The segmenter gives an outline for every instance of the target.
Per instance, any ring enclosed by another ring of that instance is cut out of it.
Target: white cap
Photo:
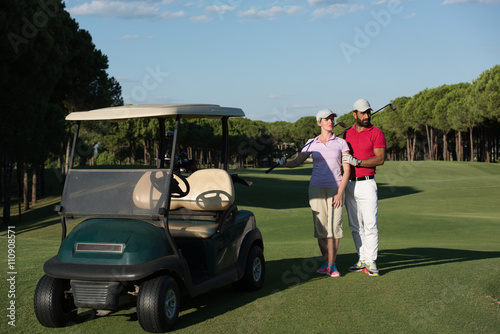
[[[354,103],[353,107],[353,111],[356,111],[365,112],[372,109],[368,101],[364,99],[359,99]]]
[[[335,117],[337,117],[337,114],[336,114],[329,109],[321,109],[317,114],[316,116],[318,123],[321,119],[326,118],[327,118],[333,115]]]

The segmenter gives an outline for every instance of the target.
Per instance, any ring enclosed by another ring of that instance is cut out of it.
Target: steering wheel
[[[174,198],[179,198],[184,197],[188,194],[190,190],[190,186],[188,180],[178,172],[174,171],[173,174],[171,188],[171,197]],[[179,184],[177,180],[177,178],[181,180],[187,190],[183,191]]]

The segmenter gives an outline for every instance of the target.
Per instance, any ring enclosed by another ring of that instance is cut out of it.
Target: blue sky
[[[341,115],[351,110],[353,102],[359,98],[367,98],[375,110],[400,96],[412,96],[423,89],[461,82],[472,82],[484,71],[500,63],[500,0],[382,0],[366,1],[344,0],[254,0],[157,0],[141,1],[119,0],[66,0],[66,8],[82,28],[90,32],[96,47],[109,57],[109,73],[121,83],[125,103],[210,103],[242,108],[249,119],[271,122],[279,120],[293,122],[304,116],[315,115],[319,109],[329,108]]]

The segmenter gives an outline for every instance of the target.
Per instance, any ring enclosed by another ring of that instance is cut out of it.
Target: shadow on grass
[[[57,214],[54,210],[54,205],[55,204],[52,203],[41,206],[38,205],[26,212],[23,212],[21,216],[17,215],[12,215],[10,225],[16,227],[16,234],[20,234],[43,228],[55,224],[60,223],[60,220]],[[3,225],[1,227],[1,233],[3,234],[7,228],[7,226]]]
[[[305,180],[293,180],[292,178],[286,179],[266,177],[244,177],[244,179],[254,183],[249,188],[241,185],[235,185],[236,195],[236,200],[238,205],[273,209],[289,209],[294,208],[309,207],[308,191],[309,183],[309,179]],[[380,200],[410,195],[421,192],[413,187],[403,186],[396,186],[382,183],[378,183],[378,196]]]
[[[234,332],[240,326],[245,326],[245,332],[253,325],[249,321],[255,320],[255,316],[263,312],[265,313],[274,311],[279,312],[279,304],[284,301],[279,297],[279,292],[292,288],[297,287],[301,284],[314,280],[326,278],[326,276],[315,273],[316,269],[322,264],[323,260],[319,257],[312,257],[308,258],[297,258],[266,261],[266,274],[264,286],[259,290],[252,292],[240,292],[236,291],[230,286],[225,287],[194,298],[187,297],[183,300],[182,307],[183,313],[176,324],[175,329],[187,328],[191,326],[208,320],[225,313],[239,308],[251,303],[256,302],[245,316],[242,316],[238,322],[234,324]],[[275,299],[271,295],[276,294],[276,304],[273,304]],[[264,298],[260,304],[261,298],[271,296],[271,299]]]
[[[404,249],[397,249],[381,250],[379,253],[379,258],[377,263],[380,268],[381,275],[393,271],[419,267],[423,267],[442,264],[477,260],[495,258],[500,258],[500,252],[496,251],[478,251],[438,248],[408,248]]]
[[[383,183],[377,183],[378,191],[378,199],[381,200],[392,198],[400,197],[419,193],[422,191],[408,186],[396,186],[390,185]]]
[[[186,295],[181,296],[181,313],[172,331],[188,328],[244,306],[253,303],[246,313],[240,317],[238,322],[231,325],[235,332],[242,327],[249,331],[258,324],[253,323],[261,314],[280,313],[280,305],[290,302],[278,293],[290,289],[299,288],[301,284],[322,279],[332,279],[326,276],[317,274],[316,270],[323,262],[321,257],[283,259],[266,262],[266,276],[264,285],[260,290],[252,292],[238,292],[227,286],[193,298]],[[381,250],[378,263],[381,268],[381,275],[394,271],[419,267],[500,257],[500,252],[493,252],[432,248],[407,248],[407,249]],[[137,322],[137,316],[134,304],[126,304],[120,311],[107,315],[107,317],[117,317],[126,319],[126,321]],[[342,276],[350,274],[346,268],[357,260],[357,253],[339,254],[337,261]],[[79,313],[74,323],[68,325],[75,325],[89,321],[100,321],[94,310],[85,310]]]

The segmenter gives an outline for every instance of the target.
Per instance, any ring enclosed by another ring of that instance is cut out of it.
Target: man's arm
[[[361,161],[360,165],[359,162],[356,167],[375,167],[381,165],[383,165],[385,160],[385,149],[386,148],[383,147],[379,148],[374,148],[374,152],[375,156],[370,158],[361,160]]]

